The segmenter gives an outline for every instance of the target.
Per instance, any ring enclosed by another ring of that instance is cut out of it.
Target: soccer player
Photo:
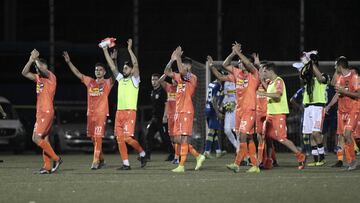
[[[56,77],[52,72],[48,70],[48,65],[44,59],[39,58],[39,53],[35,48],[31,53],[30,57],[28,61],[24,67],[22,71],[22,75],[27,78],[35,82],[36,84],[37,101],[36,106],[36,120],[32,137],[33,142],[43,149],[43,157],[44,165],[40,170],[40,174],[48,174],[56,172],[61,164],[62,160],[53,150],[49,142],[48,136],[53,122],[54,114],[53,100],[54,98],[56,87]],[[31,66],[35,61],[36,75],[30,71]],[[51,166],[51,160],[55,161],[52,168]]]
[[[164,90],[166,91],[167,95],[167,101],[165,105],[164,115],[163,119],[163,123],[167,123],[167,131],[173,146],[175,152],[174,157],[172,161],[173,164],[179,164],[180,150],[180,145],[175,142],[175,120],[176,102],[176,98],[177,84],[175,80],[173,78],[171,83],[165,81],[165,80],[167,76],[164,74],[160,77],[159,82]]]
[[[181,159],[179,164],[177,168],[173,169],[172,172],[181,173],[186,171],[184,166],[187,158],[188,151],[195,157],[197,162],[196,165],[195,170],[199,170],[205,160],[205,156],[198,153],[193,147],[190,143],[192,132],[194,112],[192,97],[194,95],[197,84],[197,77],[191,73],[192,61],[190,58],[181,58],[183,52],[180,45],[173,53],[169,62],[164,72],[168,76],[175,80],[177,84],[176,98],[175,127],[175,137],[174,139],[176,143],[180,144],[181,151],[180,152]],[[172,72],[171,67],[172,63],[176,61],[179,73]]]
[[[304,82],[303,103],[304,107],[303,128],[304,140],[308,137],[310,137],[310,141],[312,148],[311,154],[312,154],[314,158],[314,162],[308,164],[308,166],[321,166],[325,164],[325,153],[323,141],[322,130],[325,113],[324,108],[326,104],[327,97],[326,96],[326,91],[328,80],[329,80],[326,74],[321,73],[318,68],[318,58],[316,54],[311,54],[310,57],[311,60],[301,69],[300,74],[301,77]]]
[[[224,132],[236,151],[237,151],[239,144],[237,140],[236,135],[234,132],[235,126],[235,118],[236,98],[236,86],[234,82],[226,81],[225,81],[223,85],[224,99],[223,97],[222,104],[222,108],[225,114],[224,117]],[[207,59],[209,64],[213,64],[213,59],[209,55]]]
[[[335,89],[337,93],[333,98],[326,108],[327,112],[331,107],[331,106],[338,102],[338,119],[337,134],[344,138],[344,149],[348,165],[347,169],[348,171],[355,170],[357,165],[355,158],[354,142],[352,137],[352,133],[356,128],[358,122],[357,122],[360,110],[359,100],[360,96],[360,92],[359,77],[355,70],[350,69],[347,58],[343,56],[337,58],[335,65],[336,71],[336,78]]]
[[[286,114],[289,113],[287,100],[286,89],[284,81],[276,74],[275,69],[275,65],[272,63],[268,63],[264,65],[263,76],[266,79],[271,80],[268,86],[266,92],[257,91],[257,95],[261,96],[265,96],[268,98],[267,105],[267,114],[263,133],[270,138],[275,140],[288,147],[291,151],[295,153],[297,160],[299,164],[298,169],[302,169],[304,168],[306,156],[297,149],[293,142],[287,139],[286,124]]]
[[[260,168],[271,169],[273,166],[276,167],[278,166],[276,157],[275,148],[271,139],[265,139],[265,135],[263,133],[263,126],[265,122],[266,118],[267,108],[267,99],[265,96],[261,96],[257,95],[256,100],[256,119],[255,130],[257,135],[258,141],[258,164]],[[254,58],[254,65],[258,68],[260,84],[259,85],[257,91],[266,92],[266,87],[267,89],[268,84],[263,75],[263,67],[267,62],[260,63],[259,55],[255,53],[252,55]]]
[[[165,135],[163,123],[163,119],[165,107],[165,103],[167,99],[166,93],[161,86],[159,81],[160,75],[154,72],[151,77],[151,81],[153,88],[151,92],[152,113],[152,117],[150,122],[147,127],[146,142],[146,157],[148,162],[151,158],[151,154],[153,146],[153,142],[156,132],[159,132],[164,145],[167,147],[167,151],[170,153],[166,161],[172,161],[174,157],[173,151],[170,142],[169,136]]]
[[[216,157],[219,158],[223,155],[219,141],[220,131],[222,129],[221,124],[224,116],[221,110],[221,102],[223,98],[222,93],[222,83],[218,80],[214,80],[213,82],[209,83],[208,88],[208,93],[207,100],[205,106],[205,112],[209,131],[206,137],[205,147],[204,154],[206,158],[212,158],[210,154],[211,154],[212,145],[214,142],[216,153]]]
[[[114,76],[118,82],[118,102],[116,115],[115,122],[115,132],[117,139],[119,150],[123,164],[118,170],[131,170],[129,161],[126,143],[130,145],[138,152],[140,156],[141,168],[145,167],[146,163],[145,152],[138,142],[138,141],[133,138],[134,134],[136,119],[136,114],[138,94],[140,81],[139,68],[138,62],[136,57],[132,50],[132,38],[127,41],[128,45],[128,51],[131,57],[132,65],[128,62],[125,62],[123,69],[123,73],[119,72],[110,55],[108,51],[108,46],[102,47],[106,60],[109,66],[112,71]]]
[[[236,122],[235,129],[240,141],[239,149],[234,163],[227,165],[227,168],[235,172],[239,172],[240,168],[240,162],[249,154],[252,166],[247,172],[251,172],[260,173],[256,157],[256,147],[252,136],[254,132],[255,124],[256,98],[256,91],[259,84],[259,75],[257,70],[253,63],[255,61],[250,61],[247,57],[242,54],[241,45],[235,42],[233,45],[231,54],[226,59],[223,64],[223,66],[230,74],[227,76],[222,75],[213,65],[210,65],[212,73],[221,81],[231,81],[236,83],[237,96],[236,117]],[[238,64],[239,68],[233,67],[231,64],[232,58],[239,55],[240,61]],[[247,142],[249,138],[249,149]]]
[[[64,51],[63,56],[65,61],[68,65],[70,69],[76,77],[80,79],[82,83],[86,86],[87,90],[87,98],[88,102],[87,109],[87,136],[90,137],[93,142],[94,148],[94,152],[93,159],[91,167],[92,170],[97,170],[104,166],[105,162],[103,157],[102,148],[102,138],[104,137],[106,128],[106,121],[109,114],[108,100],[108,96],[114,83],[113,78],[105,79],[104,77],[106,73],[105,66],[104,64],[98,63],[95,64],[95,79],[91,77],[85,75],[80,72],[73,64],[68,53]]]

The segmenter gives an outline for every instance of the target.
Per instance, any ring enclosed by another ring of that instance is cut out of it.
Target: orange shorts
[[[34,126],[34,134],[38,136],[44,137],[48,136],[49,133],[53,124],[54,112],[48,112],[50,113],[42,112],[38,112],[36,115],[36,122]]]
[[[255,124],[255,117],[256,113],[255,110],[248,110],[242,111],[244,110],[237,109],[236,112],[235,125],[235,129],[236,133],[251,134],[255,133],[254,132]]]
[[[358,119],[358,112],[353,112],[347,113],[338,111],[337,124],[337,129],[336,133],[339,135],[343,135],[344,134],[345,130],[349,130],[353,132],[354,132],[358,123],[357,121]]]
[[[266,112],[256,112],[256,125],[255,123],[256,128],[254,129],[256,129],[256,133],[258,134],[262,134],[264,125],[266,118]]]
[[[134,110],[117,110],[116,114],[115,123],[115,133],[117,137],[125,136],[125,137],[134,135],[135,126],[136,122],[136,111]]]
[[[177,136],[183,135],[186,136],[190,136],[192,135],[193,121],[194,114],[192,113],[176,113],[174,119],[175,117],[175,122],[174,127],[175,125],[174,131],[174,135]]]
[[[168,115],[168,122],[167,120],[168,124],[168,132],[169,136],[175,136],[175,116],[173,115]]]
[[[104,137],[106,129],[106,122],[107,116],[89,115],[88,114],[87,121],[87,136],[90,137]]]
[[[286,119],[286,115],[284,114],[276,114],[274,115],[267,115],[264,126],[263,131],[264,135],[269,138],[279,141],[283,141],[287,139],[287,134]]]

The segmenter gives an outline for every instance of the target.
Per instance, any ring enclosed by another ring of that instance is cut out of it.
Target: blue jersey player
[[[222,108],[221,106],[223,98],[222,85],[220,81],[216,80],[215,80],[208,85],[208,94],[205,109],[206,117],[209,130],[208,134],[206,138],[205,151],[204,153],[205,157],[210,158],[210,154],[213,143],[215,145],[216,153],[216,157],[220,157],[224,154],[221,150],[221,148],[219,140],[220,130],[222,130],[222,121],[224,116],[222,112]]]

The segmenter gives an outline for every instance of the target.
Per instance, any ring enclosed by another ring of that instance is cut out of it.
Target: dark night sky
[[[216,46],[217,0],[198,1],[194,0],[139,0],[139,60],[142,76],[142,91],[144,96],[151,90],[149,76],[154,72],[161,72],[168,60],[172,50],[178,45],[182,45],[186,55],[196,60],[203,62],[207,54],[216,55]],[[55,5],[55,23],[56,57],[55,68],[59,85],[57,97],[62,99],[85,100],[85,90],[68,69],[61,56],[61,51],[66,49],[70,52],[73,61],[83,73],[93,74],[93,66],[97,61],[104,62],[104,58],[97,44],[101,39],[107,36],[117,37],[120,48],[125,48],[127,38],[132,37],[133,29],[133,4],[132,0],[110,1],[82,1],[56,0]],[[224,59],[229,52],[231,43],[235,40],[243,44],[244,52],[259,52],[262,58],[270,60],[297,60],[299,53],[299,17],[300,5],[299,0],[223,0],[223,47],[222,54]],[[0,95],[4,95],[18,103],[34,102],[35,96],[31,82],[27,81],[20,74],[22,67],[26,62],[32,48],[38,48],[44,57],[48,58],[48,41],[49,37],[48,20],[48,0],[28,1],[2,0],[0,6],[0,20],[5,23],[0,23],[0,63],[2,72],[0,77],[1,85]],[[360,47],[360,15],[358,11],[360,4],[357,0],[328,1],[318,0],[305,0],[305,50],[314,49],[319,50],[321,60],[333,60],[340,55],[345,55],[351,60],[359,60],[358,51]],[[18,94],[14,94],[18,88],[24,94],[26,99],[19,100]],[[122,60],[128,57],[123,50],[120,55]],[[80,94],[67,93],[70,88]]]

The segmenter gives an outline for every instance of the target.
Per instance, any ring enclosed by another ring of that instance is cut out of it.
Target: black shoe
[[[149,156],[145,156],[146,160],[146,162],[151,162],[151,160]],[[139,155],[137,158],[138,161],[141,161],[141,157]]]
[[[42,168],[39,170],[39,174],[51,174],[51,170],[48,170],[44,168]]]
[[[53,168],[51,170],[52,173],[56,172],[59,168],[60,166],[63,162],[61,157],[59,157],[59,160],[54,162],[53,164]]]
[[[265,169],[264,166],[264,164],[262,163],[260,163],[259,166],[260,169]]]
[[[240,162],[240,166],[248,166],[248,162],[243,160],[243,161]]]
[[[142,168],[144,168],[146,166],[147,162],[147,157],[140,157],[141,167]]]
[[[170,161],[174,160],[174,154],[172,154],[168,155],[168,157],[164,160],[166,161]]]
[[[279,165],[276,160],[273,160],[273,167],[279,167]]]
[[[337,168],[335,167],[341,168],[339,167],[343,167],[343,161],[338,160],[335,164],[330,167],[332,167]]]
[[[104,159],[100,160],[99,164],[99,168],[102,168],[106,166],[106,163]]]
[[[3,163],[4,161],[5,160],[0,160],[0,163]]]
[[[118,170],[131,170],[131,167],[126,165],[124,165],[119,168],[116,169]]]

